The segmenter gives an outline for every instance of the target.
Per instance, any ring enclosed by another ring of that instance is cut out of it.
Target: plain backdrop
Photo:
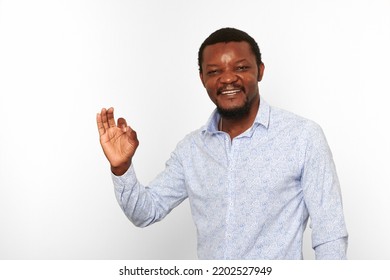
[[[179,140],[205,123],[214,108],[199,80],[196,53],[203,40],[216,29],[227,26],[242,29],[254,37],[260,46],[266,68],[263,80],[260,84],[260,94],[273,106],[280,107],[315,121],[322,126],[334,156],[341,184],[346,222],[350,236],[348,255],[350,259],[390,259],[390,192],[389,173],[390,145],[389,120],[390,70],[390,0],[347,0],[251,1],[247,0],[197,1],[94,0],[0,1],[0,259],[196,259],[196,234],[187,199],[162,221],[144,229],[135,228],[125,217],[115,200],[109,167],[100,147],[95,119],[101,107],[115,107],[116,117],[123,116],[138,133],[140,144],[134,163],[140,181],[146,185],[163,169],[166,161]],[[313,259],[309,227],[305,235],[304,254],[306,259]]]

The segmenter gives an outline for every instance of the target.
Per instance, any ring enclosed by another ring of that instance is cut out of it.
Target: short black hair
[[[209,35],[201,45],[199,49],[198,56],[198,60],[199,72],[202,72],[203,52],[206,46],[207,46],[223,42],[225,43],[232,42],[240,42],[244,41],[249,43],[250,47],[256,58],[256,62],[258,67],[262,64],[261,55],[258,45],[254,39],[250,35],[243,31],[234,28],[226,27],[227,28],[222,28],[216,31]]]

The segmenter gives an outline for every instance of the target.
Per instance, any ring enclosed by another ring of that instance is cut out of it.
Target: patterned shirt
[[[312,243],[317,259],[346,259],[346,253],[348,236],[344,220],[340,187],[331,153],[322,130],[316,123],[280,109],[270,106],[261,98],[258,112],[252,127],[240,135],[231,140],[228,134],[218,130],[219,114],[215,110],[206,125],[188,135],[179,143],[166,164],[165,170],[145,188],[137,179],[132,165],[123,176],[112,175],[117,199],[126,216],[137,226],[144,227],[161,220],[175,207],[188,197],[194,222],[197,229],[198,255],[199,259],[302,259],[303,234],[310,216],[310,225],[312,229]]]

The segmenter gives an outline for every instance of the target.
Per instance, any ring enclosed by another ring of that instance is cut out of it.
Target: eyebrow
[[[220,65],[216,64],[207,64],[206,67],[217,67]]]
[[[249,61],[245,58],[242,59],[235,62],[236,63],[247,62]]]
[[[239,60],[235,62],[234,63],[236,64],[244,62],[248,62],[249,61],[245,58]],[[220,65],[218,64],[207,64],[206,67],[217,67]]]

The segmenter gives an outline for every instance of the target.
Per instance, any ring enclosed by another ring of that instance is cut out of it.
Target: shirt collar
[[[255,119],[251,129],[257,126],[257,124],[262,126],[268,129],[269,125],[270,111],[270,106],[261,96],[260,98],[260,105]],[[221,117],[217,110],[218,109],[215,109],[209,118],[207,122],[203,127],[201,132],[206,132],[206,131],[213,134],[219,132],[218,128],[218,124]]]

